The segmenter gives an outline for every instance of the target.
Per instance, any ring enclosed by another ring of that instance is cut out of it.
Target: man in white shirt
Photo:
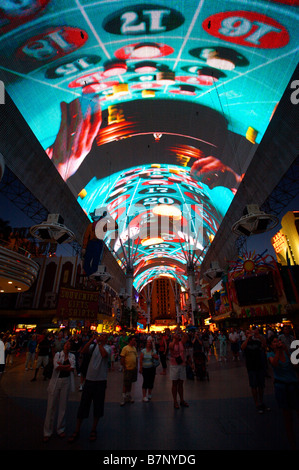
[[[104,412],[105,391],[106,391],[108,367],[108,361],[111,354],[111,348],[107,345],[108,335],[106,333],[99,335],[94,335],[88,343],[83,348],[82,353],[90,348],[95,341],[96,345],[93,351],[91,357],[88,367],[85,382],[77,415],[77,422],[75,431],[69,439],[69,442],[74,442],[79,436],[81,425],[84,419],[88,418],[91,405],[93,401],[93,416],[94,418],[89,440],[92,441],[96,440],[97,436],[97,426],[99,419],[103,416]]]

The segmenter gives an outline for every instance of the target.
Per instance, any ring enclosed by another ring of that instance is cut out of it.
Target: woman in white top
[[[74,391],[74,371],[76,362],[75,355],[69,352],[72,344],[68,341],[64,344],[63,351],[55,353],[53,364],[53,371],[48,388],[48,398],[47,411],[44,426],[44,442],[47,442],[52,435],[54,430],[54,421],[57,408],[58,408],[57,429],[57,434],[61,437],[65,437],[65,428],[66,424],[65,419],[67,404],[70,391]]]
[[[139,371],[143,376],[143,386],[142,384],[143,401],[147,402],[151,399],[152,395],[151,396],[154,383],[156,371],[156,368],[153,363],[153,358],[158,359],[158,355],[153,347],[152,341],[148,339],[146,343],[146,347],[141,351],[140,358],[139,367]],[[148,390],[148,397],[147,395]]]

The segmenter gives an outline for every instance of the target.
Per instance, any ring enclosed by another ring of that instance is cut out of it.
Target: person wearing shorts
[[[177,395],[179,395],[180,401],[180,405],[183,407],[189,407],[188,403],[184,399],[184,382],[186,379],[186,368],[185,347],[188,337],[185,333],[181,336],[180,334],[175,334],[172,340],[169,345],[170,357],[170,378],[172,381],[172,393],[174,404],[174,408],[177,409],[180,407],[177,400]]]
[[[83,353],[90,348],[91,349],[94,342],[96,346],[93,350],[86,374],[86,378],[77,414],[77,419],[76,428],[69,440],[69,442],[73,442],[79,437],[81,425],[84,419],[88,418],[92,402],[93,404],[93,422],[89,440],[91,441],[95,441],[97,437],[97,427],[99,419],[104,415],[104,409],[105,395],[107,383],[108,364],[111,352],[110,347],[106,344],[109,336],[105,333],[100,335],[95,334],[85,346],[82,350]]]
[[[137,365],[138,359],[136,345],[136,341],[135,336],[130,336],[127,345],[123,347],[120,356],[121,360],[121,364],[123,368],[123,386],[122,399],[120,405],[123,406],[127,402],[133,403],[134,401],[131,395],[132,384],[137,381]]]

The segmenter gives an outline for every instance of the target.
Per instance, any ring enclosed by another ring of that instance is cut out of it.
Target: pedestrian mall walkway
[[[133,394],[135,402],[121,407],[122,375],[116,362],[114,371],[109,371],[104,417],[99,420],[98,435],[96,442],[89,442],[89,434],[93,415],[83,422],[79,439],[71,444],[55,435],[47,443],[43,443],[43,424],[46,411],[48,382],[43,380],[42,369],[40,369],[36,382],[31,382],[34,371],[25,371],[25,356],[15,358],[14,364],[7,367],[0,382],[0,450],[36,450],[40,451],[67,450],[79,450],[132,451],[136,450],[152,451],[180,451],[184,452],[206,450],[289,450],[281,414],[277,407],[273,393],[273,377],[266,378],[265,402],[272,410],[261,414],[257,413],[250,391],[244,360],[236,361],[218,362],[217,357],[210,355],[208,361],[209,380],[186,380],[185,385],[185,399],[190,404],[189,408],[174,409],[171,393],[171,383],[168,373],[160,376],[161,366],[157,370],[152,400],[148,403],[142,402],[142,375],[138,377]],[[76,391],[70,395],[67,417],[67,436],[71,435],[75,426],[77,410],[81,394],[79,390],[80,377],[76,377]],[[299,434],[297,426],[297,435],[299,444]]]

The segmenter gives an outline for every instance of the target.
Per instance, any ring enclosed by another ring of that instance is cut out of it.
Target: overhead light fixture
[[[37,232],[35,233],[36,237],[40,239],[41,240],[47,240],[51,239],[51,236],[50,231],[46,228],[39,228]]]
[[[105,283],[109,281],[112,277],[110,273],[107,271],[107,267],[104,265],[99,265],[97,271],[94,273],[90,275],[90,278],[94,279],[97,281],[101,281]]]
[[[47,218],[47,222],[51,224],[51,223],[64,224],[64,220],[62,216],[59,214],[49,214]]]
[[[68,241],[69,237],[69,236],[68,232],[63,232],[65,233],[61,233],[63,234],[57,238],[56,241],[59,244],[63,244],[63,243]]]
[[[176,220],[180,220],[182,216],[181,210],[178,207],[170,205],[164,204],[157,204],[152,210],[152,212],[156,215],[169,217],[173,217],[175,221]]]
[[[49,242],[58,243],[60,244],[72,241],[75,237],[74,233],[70,230],[63,224],[64,220],[59,214],[49,214],[46,221],[34,226],[29,229],[31,235],[38,239],[42,241]]]
[[[219,278],[222,276],[223,272],[223,271],[220,267],[218,262],[216,261],[214,261],[210,263],[210,267],[204,274],[205,276],[211,280],[212,279]]]
[[[159,237],[155,237],[151,238],[148,238],[141,240],[141,245],[143,246],[147,246],[159,244],[164,243],[164,239]]]
[[[273,229],[278,223],[278,218],[271,214],[267,214],[261,211],[260,210],[258,205],[251,204],[246,206],[243,212],[244,215],[236,222],[232,225],[232,231],[236,234],[242,236],[242,235],[249,236],[254,234],[258,234],[266,232]]]
[[[142,43],[135,46],[131,56],[131,58],[150,58],[159,57],[160,55],[160,48],[158,44],[154,43]]]

